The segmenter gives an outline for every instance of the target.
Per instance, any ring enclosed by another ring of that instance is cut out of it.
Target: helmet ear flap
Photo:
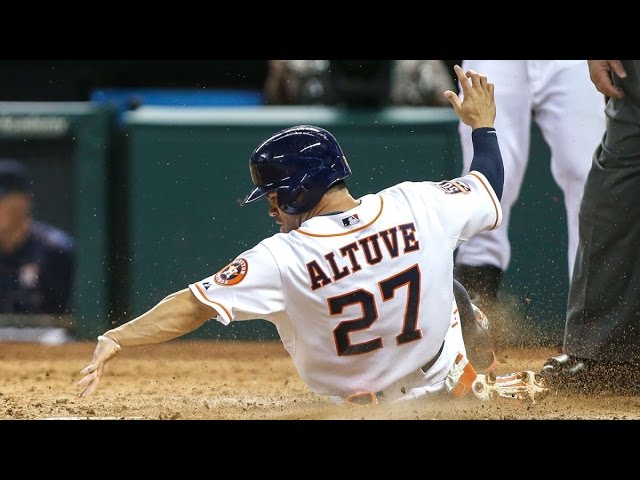
[[[317,204],[324,193],[324,189],[318,189],[313,182],[311,176],[294,188],[281,189],[277,193],[277,198],[280,209],[289,214],[298,214],[303,213],[311,209]]]

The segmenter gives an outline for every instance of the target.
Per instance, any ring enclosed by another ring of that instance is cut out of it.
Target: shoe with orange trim
[[[502,398],[506,399],[523,401],[535,404],[545,398],[550,392],[543,378],[532,371],[521,371],[498,376],[491,374],[486,375],[482,374],[478,374],[472,386],[472,391],[475,397],[481,400],[489,400]]]

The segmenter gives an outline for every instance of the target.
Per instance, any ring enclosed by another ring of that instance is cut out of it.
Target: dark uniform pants
[[[603,361],[631,361],[640,364],[640,61],[623,61],[628,77],[624,81],[614,76],[614,82],[625,90],[625,99],[610,99],[606,107],[607,123],[606,132],[601,143],[594,153],[592,167],[586,182],[579,217],[579,243],[572,283],[570,287],[564,343],[564,352],[579,357]]]

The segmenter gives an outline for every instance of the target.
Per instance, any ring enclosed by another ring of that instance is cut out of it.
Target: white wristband
[[[120,351],[122,347],[121,346],[117,341],[109,337],[102,335],[101,335],[97,337],[97,338],[99,342],[102,341],[112,342],[114,348],[116,352]]]

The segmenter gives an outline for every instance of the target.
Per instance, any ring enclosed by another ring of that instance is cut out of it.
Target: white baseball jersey
[[[458,244],[480,231],[497,227],[501,220],[501,207],[490,184],[481,173],[473,172],[461,178],[440,182],[405,182],[362,198],[359,206],[343,213],[314,217],[306,221],[296,230],[267,238],[215,274],[189,286],[194,295],[217,312],[217,319],[224,324],[237,320],[266,319],[274,324],[302,379],[317,393],[343,398],[353,393],[365,391],[380,392],[410,375],[413,386],[440,389],[457,353],[462,349],[461,339],[450,348],[444,348],[433,368],[415,378],[415,372],[438,353],[452,324],[453,251]]]

